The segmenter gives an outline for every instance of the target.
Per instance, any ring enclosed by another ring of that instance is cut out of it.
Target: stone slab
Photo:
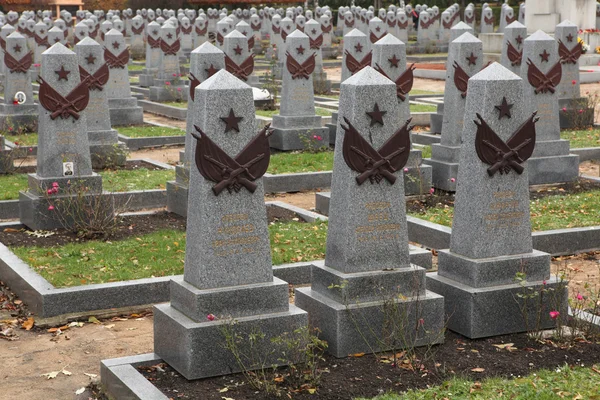
[[[270,147],[284,151],[305,149],[305,145],[300,138],[302,135],[319,136],[323,137],[323,143],[325,144],[329,143],[329,129],[326,127],[313,127],[309,128],[274,128],[273,132],[269,138]]]
[[[528,160],[529,185],[545,184],[565,182],[571,182],[577,180],[579,172],[579,157],[573,153],[568,155],[549,157],[533,157]]]

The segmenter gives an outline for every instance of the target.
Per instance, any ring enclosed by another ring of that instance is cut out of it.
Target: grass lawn
[[[436,112],[437,108],[435,105],[415,104],[410,104],[410,111],[413,112]]]
[[[571,148],[579,148],[596,147],[600,147],[600,129],[593,129],[592,128],[585,130],[565,130],[561,131],[561,138],[570,140],[570,144]]]
[[[410,91],[410,95],[442,95],[445,93],[443,92],[439,92],[424,90],[422,90],[414,89]]]
[[[145,67],[145,65],[131,64],[128,65],[128,70],[131,71],[142,71]]]
[[[570,195],[556,195],[544,197],[540,199],[530,201],[531,226],[533,231],[543,231],[557,229],[578,227],[595,226],[599,224],[598,217],[598,211],[600,208],[600,190]],[[424,214],[411,213],[412,216],[447,226],[452,226],[453,208],[448,206],[443,207],[437,207],[428,209]]]
[[[170,102],[163,102],[159,103],[162,104],[174,107],[183,108],[187,109],[188,103],[186,102],[181,102],[174,101]]]
[[[99,172],[103,179],[103,189],[110,192],[121,192],[139,190],[164,189],[167,181],[175,179],[175,174],[174,170],[151,170],[144,168],[140,168],[135,170],[108,170]],[[28,189],[27,174],[11,174],[7,175],[0,175],[0,200],[11,200],[18,199],[19,191]]]
[[[437,399],[470,399],[474,400],[493,399],[546,400],[563,398],[576,399],[600,399],[598,388],[600,381],[600,376],[597,371],[600,366],[588,367],[570,367],[566,365],[555,370],[541,370],[525,377],[518,377],[514,379],[502,379],[498,378],[486,379],[480,382],[474,382],[459,378],[452,379],[439,386],[420,390],[411,390],[402,395],[388,394],[375,397],[371,400],[414,400]]]
[[[272,118],[273,115],[279,114],[279,110],[256,110],[255,114],[258,116],[267,117]],[[316,115],[321,116],[331,116],[332,112],[332,111],[327,109],[316,107],[315,108]]]
[[[416,147],[417,149],[421,149],[422,153],[422,158],[431,158],[431,147],[430,145],[426,145],[421,147]]]
[[[30,146],[37,145],[38,139],[38,133],[24,133],[16,135],[9,134],[5,135],[5,139],[14,143],[20,146]]]
[[[169,136],[185,136],[185,131],[178,128],[174,128],[158,126],[145,125],[143,126],[121,126],[116,128],[120,134],[124,135],[124,136],[136,138],[137,137],[146,137]]]
[[[271,154],[271,157],[268,172],[273,174],[292,173],[326,171],[331,171],[333,167],[333,151],[325,151],[317,153],[299,152],[292,152]]]
[[[151,234],[120,241],[90,241],[83,243],[70,243],[57,248],[29,247],[16,247],[11,249],[15,253],[55,286],[62,287],[136,279],[182,274],[185,260],[185,232],[174,230],[163,230]],[[286,263],[319,259],[324,257],[327,222],[312,223],[282,222],[269,224],[272,258],[275,265]]]

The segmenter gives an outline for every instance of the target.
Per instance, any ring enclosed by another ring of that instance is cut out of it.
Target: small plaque
[[[63,162],[63,176],[72,176],[74,172],[74,163],[72,162]]]
[[[25,103],[27,98],[25,93],[21,91],[20,91],[15,94],[14,99],[18,104],[23,104]]]

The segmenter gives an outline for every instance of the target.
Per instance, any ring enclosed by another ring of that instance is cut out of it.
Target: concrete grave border
[[[8,247],[0,243],[0,279],[4,282],[27,304],[29,309],[39,318],[44,319],[61,316],[65,317],[57,323],[67,322],[70,313],[72,318],[93,312],[130,307],[145,307],[149,305],[169,301],[169,281],[180,276],[171,276],[98,284],[94,284],[64,288],[56,288],[12,252]],[[274,276],[295,285],[310,284],[312,266],[315,261],[278,265],[273,267]],[[267,207],[278,207],[293,211],[306,221],[327,220],[327,217],[278,201],[266,203]],[[431,251],[411,246],[411,262],[429,269],[432,267]],[[0,229],[23,227],[18,222],[0,223]]]

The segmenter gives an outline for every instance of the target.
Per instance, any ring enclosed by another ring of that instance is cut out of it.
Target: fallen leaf
[[[28,331],[31,330],[34,324],[34,319],[35,318],[31,317],[24,322],[23,323],[21,327],[26,330]]]
[[[17,233],[21,231],[18,229],[10,228],[6,228],[5,227],[4,232],[11,233]]]
[[[226,387],[223,388],[218,391],[221,393],[227,392],[229,389]]]
[[[110,329],[114,327],[116,325],[114,324],[109,324],[111,325],[106,325],[105,327],[106,329]]]
[[[64,369],[61,371],[64,375],[71,376],[72,374],[71,372]]]
[[[87,376],[91,379],[93,379],[97,377],[97,376],[98,375],[89,373],[85,373],[83,374]]]
[[[473,372],[475,372],[480,373],[485,371],[485,369],[483,368],[477,367],[479,368],[474,368],[470,370]]]
[[[88,320],[88,322],[90,322],[96,324],[101,324],[101,323],[96,317],[92,316],[90,316]]]
[[[273,379],[275,383],[276,382],[280,383],[284,382],[284,379],[281,375],[280,377],[276,377]]]
[[[79,389],[75,392],[76,395],[80,395],[81,394],[85,391],[85,387],[83,387]]]
[[[362,357],[366,354],[363,352],[361,353],[357,353],[349,355],[352,357]]]
[[[67,325],[70,327],[80,327],[84,326],[84,323],[82,322],[71,322],[71,323]]]
[[[316,392],[316,388],[310,388],[308,389],[307,390],[309,394],[314,394]]]
[[[222,400],[235,400],[232,398],[226,397],[222,397]]]
[[[22,304],[22,300],[15,300],[13,303],[16,305],[18,305]]]
[[[56,378],[61,371],[54,371],[44,374],[42,374],[42,376],[46,376],[48,380]]]
[[[515,346],[514,345],[514,343],[508,343],[504,344],[493,344],[493,346],[498,348],[500,349],[504,349]]]
[[[64,326],[51,328],[46,331],[49,333],[54,333],[58,331],[63,331],[69,329],[69,326],[67,325]]]

